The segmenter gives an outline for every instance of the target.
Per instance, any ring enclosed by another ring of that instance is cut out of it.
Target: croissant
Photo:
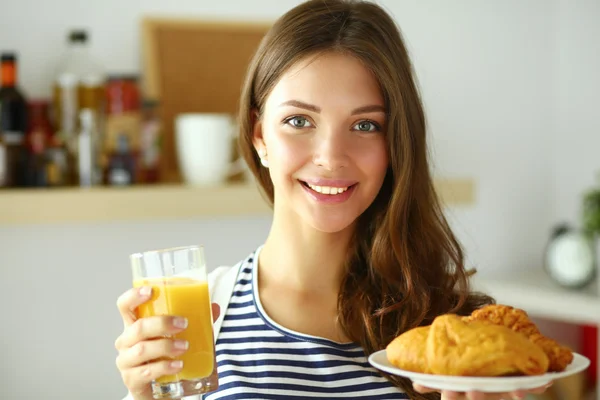
[[[412,329],[406,332],[395,339],[388,346],[386,350],[388,360],[397,367],[408,371],[425,373],[429,373],[429,369],[426,360],[426,344],[430,329],[429,325]]]
[[[436,318],[430,326],[411,329],[394,339],[386,348],[388,360],[396,367],[410,371],[443,375],[466,376],[538,375],[545,373],[549,364],[548,358],[542,349],[534,344],[523,335],[504,326],[480,321],[469,321],[452,314],[446,314]]]
[[[430,334],[427,339],[427,358],[430,371],[435,374],[467,376],[537,375],[544,374],[547,370],[549,361],[546,355],[539,347],[534,345],[524,336],[504,326],[478,322],[466,323],[458,316],[447,314],[435,319],[431,327]]]
[[[527,313],[523,310],[506,305],[488,305],[474,311],[469,317],[464,318],[468,321],[486,321],[494,324],[503,325],[514,331],[524,335],[543,350],[549,359],[549,366],[548,371],[553,372],[559,372],[564,370],[573,360],[573,354],[571,350],[552,339],[542,335],[535,324],[530,320]]]

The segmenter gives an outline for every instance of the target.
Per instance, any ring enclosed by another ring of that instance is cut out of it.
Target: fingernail
[[[150,287],[144,286],[139,289],[139,295],[142,297],[146,297],[150,295],[152,291],[152,288]]]
[[[170,366],[173,368],[181,368],[183,365],[183,361],[179,360],[175,360],[170,363]]]
[[[176,317],[173,321],[173,325],[177,328],[185,329],[188,325],[188,322],[186,318],[181,317]]]
[[[189,342],[185,340],[175,340],[174,342],[174,346],[176,349],[183,350],[187,350],[189,346]]]
[[[511,396],[512,400],[523,400],[524,398],[524,396],[520,394],[512,394]]]

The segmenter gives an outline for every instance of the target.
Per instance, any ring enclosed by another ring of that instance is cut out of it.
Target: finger
[[[141,318],[125,329],[123,333],[115,342],[115,346],[119,351],[133,346],[139,342],[147,340],[159,338],[172,335],[180,332],[187,328],[187,318],[176,316],[156,316],[152,317]]]
[[[553,383],[553,381],[550,382],[544,386],[528,390],[526,391],[533,394],[541,394],[543,393],[551,387],[552,387]]]
[[[535,394],[542,394],[548,390],[553,384],[552,380],[551,382],[550,382],[544,386],[527,390],[520,390],[509,393],[511,397],[508,397],[513,400],[520,400],[525,399],[528,393]]]
[[[128,290],[119,297],[117,301],[117,306],[122,317],[124,324],[126,327],[134,323],[137,319],[135,312],[135,309],[140,305],[146,302],[150,299],[152,291],[151,287],[145,287],[133,288]]]
[[[441,398],[441,400],[457,400],[464,399],[464,395],[463,394],[459,392],[449,391],[442,391]]]
[[[467,393],[466,398],[469,400],[512,400],[511,393],[486,393],[473,391]]]
[[[481,392],[475,391],[471,391],[467,393],[467,399],[470,400],[485,400],[486,398],[485,394]]]
[[[160,378],[161,376],[173,374],[178,372],[182,369],[183,363],[178,360],[163,360],[140,366],[123,371],[122,374],[123,381],[125,385],[131,393],[140,393],[147,389],[148,385],[154,380]]]
[[[219,318],[220,314],[220,307],[217,303],[213,303],[211,304],[212,310],[213,322],[214,322]]]
[[[432,389],[418,384],[414,384],[413,382],[413,389],[419,393],[427,393],[436,392],[437,390]]]
[[[174,340],[166,338],[139,342],[133,346],[122,351],[117,358],[117,366],[119,370],[123,370],[133,368],[154,360],[167,357],[172,358],[179,356],[186,352],[189,347],[189,343],[185,340]]]
[[[510,393],[510,397],[508,397],[508,399],[515,400],[524,400],[528,392],[520,390],[518,391],[514,391]]]

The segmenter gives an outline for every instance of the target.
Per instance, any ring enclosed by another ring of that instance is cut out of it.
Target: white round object
[[[552,278],[556,280],[559,284],[567,286],[579,286],[588,282],[592,279],[595,268],[595,263],[593,249],[590,242],[583,233],[575,232],[567,232],[555,238],[549,245],[547,253],[547,269]]]
[[[418,373],[405,370],[396,367],[387,360],[386,350],[382,350],[372,354],[368,359],[369,363],[379,370],[395,375],[408,378],[414,383],[436,390],[444,390],[460,392],[477,391],[489,393],[499,393],[532,389],[542,387],[555,380],[576,374],[584,370],[589,367],[590,363],[589,359],[577,353],[573,353],[574,358],[564,371],[531,376],[474,377],[464,376],[453,376]]]

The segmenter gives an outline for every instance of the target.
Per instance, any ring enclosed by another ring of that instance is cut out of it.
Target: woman
[[[303,3],[282,16],[267,34],[250,65],[240,100],[241,151],[273,207],[273,224],[264,245],[237,266],[235,287],[227,303],[212,307],[215,314],[225,313],[216,344],[220,377],[219,390],[204,397],[208,400],[242,398],[311,398],[429,399],[441,396],[423,387],[413,388],[409,381],[395,377],[383,377],[367,363],[365,356],[385,347],[394,337],[411,328],[431,323],[436,316],[446,313],[470,314],[476,307],[493,302],[491,298],[470,292],[462,251],[442,212],[428,168],[425,118],[409,57],[395,22],[378,6],[367,1],[316,0]],[[179,330],[168,317],[135,321],[131,312],[149,296],[131,289],[120,298],[119,307],[127,328],[117,340],[119,370],[134,400],[150,399],[150,380],[179,370],[166,361],[154,361],[160,357],[182,354],[169,339],[151,340]],[[265,349],[274,349],[284,355],[275,362]],[[471,392],[467,398],[501,398]],[[459,393],[442,393],[444,399],[458,398]]]

